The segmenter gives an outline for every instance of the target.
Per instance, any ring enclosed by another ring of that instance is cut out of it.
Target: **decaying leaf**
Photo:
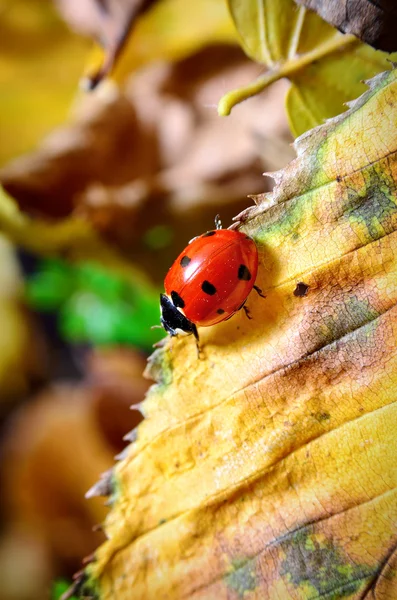
[[[396,561],[397,528],[396,455],[397,315],[396,311],[397,211],[396,176],[397,70],[374,77],[367,92],[350,106],[350,110],[296,140],[297,159],[275,175],[276,186],[272,194],[257,198],[258,204],[241,215],[236,225],[256,239],[260,255],[259,284],[267,298],[248,297],[252,321],[240,313],[221,325],[200,330],[205,355],[198,361],[193,339],[172,339],[152,357],[150,373],[157,380],[142,406],[145,417],[126,458],[114,468],[112,482],[113,506],[105,522],[106,540],[76,586],[84,596],[103,600],[200,598],[239,599],[395,598],[397,594]]]
[[[266,66],[268,70],[255,81],[247,86],[228,93],[219,101],[218,112],[223,115],[228,115],[235,104],[258,93],[275,81],[285,77],[292,83],[287,96],[287,109],[292,133],[299,135],[342,111],[346,102],[358,96],[365,88],[362,81],[389,67],[387,61],[397,57],[377,51],[362,43],[352,35],[343,35],[325,22],[316,14],[302,6],[298,8],[293,0],[227,0],[244,49],[250,57]]]
[[[0,541],[0,564],[1,598],[5,600],[46,598],[51,580],[60,573],[73,572],[78,566],[81,556],[89,555],[103,538],[96,525],[106,514],[103,498],[96,498],[89,503],[84,499],[87,489],[93,487],[98,472],[105,472],[112,466],[115,454],[123,450],[122,437],[141,420],[140,412],[130,409],[131,404],[139,405],[149,384],[142,377],[145,360],[138,352],[114,348],[89,354],[86,363],[87,369],[83,383],[53,385],[21,407],[1,444],[1,454],[5,457],[0,466],[0,481],[2,493],[2,516],[5,526]],[[98,495],[93,489],[89,497]],[[26,575],[21,578],[20,568]]]
[[[395,52],[397,48],[396,28],[397,22],[397,14],[395,2],[391,0],[381,0],[377,3],[370,0],[295,0],[300,4],[315,11],[326,21],[344,33],[350,33],[356,36],[366,43],[377,49],[389,52]]]

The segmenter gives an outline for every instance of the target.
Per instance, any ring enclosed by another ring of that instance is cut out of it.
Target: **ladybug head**
[[[198,336],[196,325],[192,322],[176,307],[168,296],[164,294],[160,294],[161,318],[160,320],[162,325],[166,332],[173,336],[184,333],[185,334],[193,334],[197,340]]]

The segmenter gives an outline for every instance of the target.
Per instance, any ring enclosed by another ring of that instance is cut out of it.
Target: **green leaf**
[[[61,579],[54,582],[53,585],[51,597],[52,600],[59,600],[64,593],[70,588],[71,583],[66,581],[66,580]],[[78,600],[76,596],[72,595],[69,600]]]
[[[49,311],[58,309],[61,304],[70,296],[73,290],[73,283],[71,275],[71,267],[62,261],[55,260],[43,261],[40,270],[28,279],[26,287],[26,295],[27,301],[39,311]]]
[[[158,291],[140,281],[127,280],[96,265],[88,263],[73,265],[60,260],[47,260],[42,262],[40,270],[27,281],[27,301],[38,311],[59,311],[59,325],[63,337],[70,342],[87,342],[96,345],[120,344],[138,347],[148,351],[154,343],[164,336],[164,332],[150,327],[159,323],[159,310]]]
[[[291,0],[228,0],[230,10],[244,50],[251,58],[267,66],[268,70],[253,83],[228,93],[219,102],[218,110],[220,115],[228,115],[234,105],[262,91],[273,82],[286,76],[292,84],[287,96],[286,104],[291,130],[297,136],[344,110],[344,104],[365,91],[364,80],[389,67],[388,60],[397,59],[397,54],[391,55],[373,49],[352,36],[342,34],[326,23],[316,14],[303,7],[299,7]]]

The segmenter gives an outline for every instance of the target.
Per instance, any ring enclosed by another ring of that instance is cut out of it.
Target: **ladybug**
[[[229,319],[238,311],[243,308],[250,319],[249,310],[244,306],[248,296],[253,288],[263,297],[261,290],[255,284],[258,267],[258,252],[254,241],[247,235],[236,230],[223,229],[218,214],[215,219],[215,229],[207,232],[193,239],[178,257],[167,273],[164,284],[165,294],[160,294],[161,316],[161,325],[172,337],[181,334],[193,334],[196,340],[197,349],[199,354],[199,339],[197,327],[207,327]]]

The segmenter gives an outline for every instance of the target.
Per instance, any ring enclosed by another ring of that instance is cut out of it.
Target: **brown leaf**
[[[92,529],[105,518],[104,498],[97,498],[87,503],[84,496],[99,477],[113,465],[115,453],[121,450],[123,436],[142,419],[140,413],[130,410],[130,403],[140,403],[148,386],[142,375],[146,359],[133,351],[116,349],[94,352],[87,359],[88,374],[81,385],[70,383],[51,387],[25,405],[9,424],[2,450],[6,458],[1,465],[1,482],[3,513],[7,527],[0,539],[0,576],[2,584],[2,598],[13,600],[23,598],[31,600],[45,597],[45,589],[56,574],[71,572],[77,568],[81,557],[89,554],[102,539],[102,535]],[[37,575],[22,584],[15,580],[15,570],[10,557],[16,557],[19,552],[21,561],[18,565],[31,564]],[[99,491],[106,495],[112,492],[112,482],[105,488],[103,484]]]
[[[84,191],[92,180],[107,186],[121,185],[138,176],[144,178],[156,165],[156,156],[149,137],[143,134],[133,106],[124,94],[110,94],[103,96],[91,96],[83,101],[79,108],[75,122],[58,130],[45,140],[38,152],[17,159],[3,169],[0,176],[5,189],[19,201],[24,211],[30,214],[39,214],[55,218],[67,216],[73,211],[76,196]],[[135,144],[131,140],[139,141],[139,154]]]
[[[374,2],[370,0],[294,0],[298,3],[314,11],[326,21],[344,33],[352,34],[376,49],[391,52],[397,51],[397,38],[396,34],[397,20],[397,10],[396,3],[392,0],[378,0]]]
[[[115,451],[121,451],[125,445],[122,441],[129,430],[127,423],[138,424],[142,419],[139,407],[148,388],[148,382],[143,378],[142,374],[146,364],[145,358],[135,351],[125,348],[111,348],[94,351],[88,355],[88,370],[87,381],[95,398],[95,409],[98,425],[103,435]],[[138,410],[132,410],[135,406]]]

